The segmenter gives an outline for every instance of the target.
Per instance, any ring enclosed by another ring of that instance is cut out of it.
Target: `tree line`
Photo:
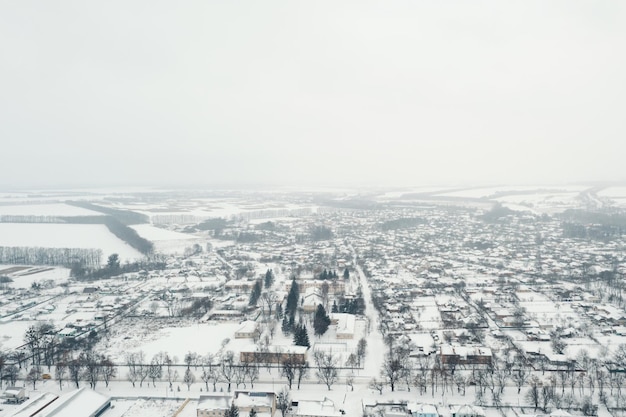
[[[74,263],[79,263],[88,268],[98,268],[100,265],[102,253],[101,249],[79,248],[54,248],[32,247],[12,247],[0,246],[0,263],[9,264],[43,265],[71,267]]]

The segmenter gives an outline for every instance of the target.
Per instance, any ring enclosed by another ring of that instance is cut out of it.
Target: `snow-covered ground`
[[[182,254],[186,248],[192,247],[195,244],[199,244],[203,247],[207,239],[193,235],[177,232],[146,224],[142,224],[131,226],[139,235],[153,243],[156,251],[160,253],[169,254]]]
[[[90,224],[63,224],[41,223],[0,223],[0,246],[15,247],[76,248],[90,248],[102,250],[102,263],[106,263],[106,259],[110,254],[117,253],[122,261],[130,261],[142,258],[142,254],[112,234],[104,225]]]
[[[62,203],[46,203],[44,204],[30,204],[8,205],[0,205],[0,217],[10,215],[33,216],[102,216],[105,214],[98,212]]]

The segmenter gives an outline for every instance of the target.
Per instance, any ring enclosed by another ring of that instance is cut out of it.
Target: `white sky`
[[[0,187],[73,185],[280,184],[385,184],[543,182],[594,180],[625,181],[626,109],[626,3],[619,1],[361,1],[89,1],[0,1]]]

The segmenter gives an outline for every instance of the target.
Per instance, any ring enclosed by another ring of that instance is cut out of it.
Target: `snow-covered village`
[[[626,12],[626,1],[607,0],[228,0],[0,0],[0,417],[626,417],[626,62]]]
[[[176,193],[175,201],[169,191],[120,190],[80,195],[64,192],[2,194],[0,208],[1,262],[0,334],[1,416],[232,416],[304,417],[375,416],[606,416],[623,414],[622,389],[626,364],[626,315],[622,293],[626,266],[624,238],[626,187],[589,188],[582,186],[530,188],[414,189],[361,193],[338,190],[244,192],[238,191]]]

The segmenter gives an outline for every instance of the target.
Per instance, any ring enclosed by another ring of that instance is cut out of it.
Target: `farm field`
[[[13,247],[35,247],[58,248],[89,248],[102,250],[101,263],[105,263],[108,256],[114,253],[119,254],[121,262],[130,261],[142,258],[142,254],[115,236],[103,225],[77,224],[26,223],[0,223],[0,246]]]
[[[5,216],[66,216],[70,217],[79,216],[101,216],[104,214],[102,213],[78,207],[63,203],[46,203],[44,204],[28,204],[6,205],[0,205],[0,217]]]

